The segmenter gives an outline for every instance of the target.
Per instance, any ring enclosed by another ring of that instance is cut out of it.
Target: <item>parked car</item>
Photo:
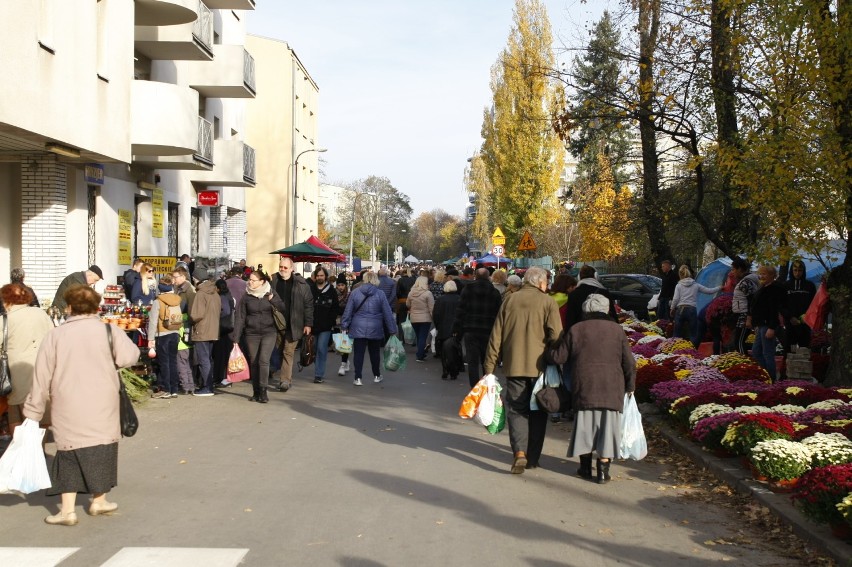
[[[660,292],[662,281],[659,277],[642,274],[599,274],[598,279],[608,290],[612,299],[618,302],[622,309],[634,312],[638,318],[646,320],[649,318],[648,305],[652,298]]]

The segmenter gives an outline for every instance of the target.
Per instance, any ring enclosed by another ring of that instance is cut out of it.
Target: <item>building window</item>
[[[88,185],[87,198],[87,210],[88,214],[87,223],[87,232],[88,252],[87,257],[89,266],[96,264],[96,225],[97,199],[99,194],[99,190],[97,186]]]
[[[179,204],[170,202],[168,205],[168,254],[174,257],[178,257],[179,242],[178,241],[178,232]]]
[[[197,253],[199,245],[199,231],[201,211],[199,207],[191,207],[191,223],[190,227],[191,247],[190,254],[193,255]]]

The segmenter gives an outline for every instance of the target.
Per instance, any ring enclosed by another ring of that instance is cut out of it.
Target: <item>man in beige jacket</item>
[[[548,272],[541,267],[530,267],[524,275],[524,284],[520,290],[508,296],[502,303],[489,339],[484,365],[485,374],[492,374],[501,356],[506,377],[506,388],[507,420],[511,445],[514,457],[511,472],[515,474],[523,473],[525,468],[537,468],[543,446],[548,414],[544,411],[530,411],[530,401],[533,387],[539,375],[545,369],[544,350],[557,340],[562,330],[561,317],[556,303],[547,293]]]

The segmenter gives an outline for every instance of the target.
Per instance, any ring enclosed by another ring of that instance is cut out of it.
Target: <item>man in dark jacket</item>
[[[582,320],[582,306],[587,297],[593,293],[599,294],[606,297],[610,300],[609,311],[610,316],[616,321],[617,318],[609,292],[595,277],[596,271],[593,266],[583,265],[579,271],[579,280],[576,288],[569,294],[568,299],[566,315],[566,332],[574,324]]]
[[[665,319],[669,318],[670,304],[674,296],[674,292],[678,282],[678,274],[672,270],[672,262],[668,259],[662,261],[661,266],[661,274],[662,284],[658,299],[658,305],[656,311],[658,319]]]
[[[60,284],[53,301],[52,305],[58,308],[61,314],[64,312],[67,305],[63,296],[68,289],[76,285],[83,285],[92,286],[103,278],[103,273],[97,265],[93,265],[83,272],[74,272],[65,277]]]
[[[397,294],[396,319],[398,330],[400,340],[404,340],[401,324],[405,321],[408,315],[408,309],[406,306],[406,300],[417,278],[412,275],[412,268],[405,268],[402,275],[397,282]]]
[[[280,351],[281,358],[280,381],[277,390],[285,392],[292,386],[292,376],[296,347],[304,335],[310,335],[314,322],[314,298],[307,281],[300,275],[293,272],[294,263],[292,259],[284,257],[279,260],[279,271],[271,277],[271,285],[284,302],[286,308],[284,314],[287,326]]]
[[[816,294],[816,286],[808,280],[804,263],[800,260],[794,260],[791,265],[790,276],[785,286],[787,291],[786,305],[790,315],[787,328],[787,332],[784,338],[785,350],[790,353],[793,345],[804,346],[810,346],[811,330],[802,320]]]
[[[140,275],[141,269],[144,263],[141,259],[135,258],[130,269],[126,270],[123,275],[123,287],[126,300],[131,298],[134,283],[140,279]]]
[[[787,297],[786,289],[777,281],[777,271],[775,267],[770,265],[764,265],[759,267],[757,275],[761,285],[756,292],[750,308],[749,324],[754,328],[755,337],[752,349],[752,355],[757,361],[768,372],[773,384],[776,380],[775,350],[780,331],[783,331],[783,322],[787,317],[786,301]]]
[[[460,301],[460,296],[457,292],[457,286],[455,281],[449,280],[443,284],[442,295],[436,299],[432,313],[434,325],[437,332],[435,341],[436,349],[435,356],[442,358],[442,379],[457,379],[459,371],[463,369],[463,363],[459,367],[457,363],[462,361],[455,351],[451,356],[445,356],[443,343],[452,337],[456,315]],[[458,339],[454,339],[455,343],[452,347],[458,351],[461,349]]]
[[[314,366],[314,383],[323,383],[329,344],[331,338],[332,330],[335,325],[337,317],[340,312],[337,291],[329,282],[328,271],[323,266],[318,266],[314,271],[309,284],[314,300],[314,323],[311,331],[315,335],[316,355]]]
[[[463,337],[471,389],[482,377],[481,369],[485,358],[485,354],[491,332],[502,301],[500,293],[490,282],[490,275],[487,269],[481,268],[476,271],[476,279],[465,285],[461,292],[453,329],[454,334]]]
[[[397,303],[396,299],[397,297],[397,282],[390,277],[387,268],[383,267],[378,270],[379,283],[378,288],[384,293],[387,298],[392,311],[396,311]]]

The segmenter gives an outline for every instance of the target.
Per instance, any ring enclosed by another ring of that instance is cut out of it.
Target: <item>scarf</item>
[[[256,290],[253,290],[250,286],[248,282],[246,282],[246,293],[257,298],[262,298],[267,295],[271,292],[271,285],[267,282],[263,282],[262,286]]]

